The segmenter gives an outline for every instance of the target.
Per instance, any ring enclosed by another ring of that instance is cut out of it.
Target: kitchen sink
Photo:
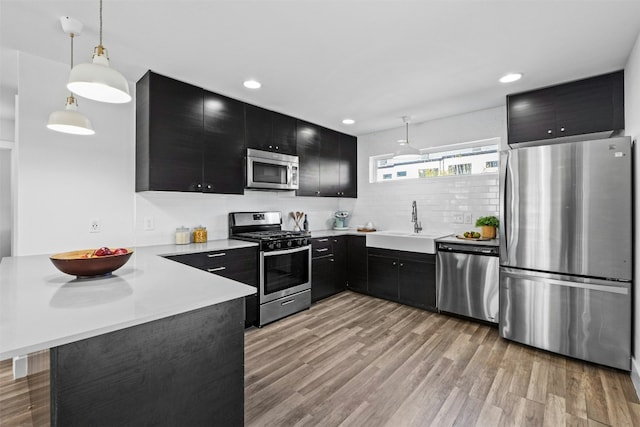
[[[366,246],[371,247],[423,253],[435,254],[435,240],[443,236],[425,233],[415,233],[404,231],[379,231],[368,233],[366,237]]]

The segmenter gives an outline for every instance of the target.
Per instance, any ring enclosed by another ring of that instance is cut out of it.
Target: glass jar
[[[207,236],[207,232],[206,227],[199,226],[194,228],[193,233],[193,242],[196,243],[206,243],[208,239]]]
[[[178,244],[189,244],[191,240],[191,234],[189,229],[185,227],[181,226],[183,227],[176,228],[175,237],[175,243]]]

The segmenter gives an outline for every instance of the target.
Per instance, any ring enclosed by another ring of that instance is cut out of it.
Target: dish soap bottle
[[[303,224],[303,230],[305,231],[309,231],[309,226],[307,218],[307,217],[306,213],[305,216]]]

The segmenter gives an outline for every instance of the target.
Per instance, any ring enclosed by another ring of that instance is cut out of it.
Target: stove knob
[[[307,238],[303,238],[302,240],[301,238],[301,246],[304,246],[308,244],[308,240]]]
[[[275,244],[276,248],[280,249],[281,247],[281,242],[278,242]]]
[[[274,244],[273,242],[269,242],[268,244],[267,242],[267,247],[269,250],[273,250],[274,248]]]
[[[293,243],[292,240],[289,240],[285,243],[287,243],[287,247],[291,247]]]

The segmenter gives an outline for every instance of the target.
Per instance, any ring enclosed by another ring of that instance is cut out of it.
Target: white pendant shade
[[[66,106],[65,110],[54,111],[50,114],[47,126],[49,129],[60,132],[79,135],[91,135],[95,134],[90,121],[87,117],[77,111],[77,108],[73,97],[69,97]]]
[[[129,90],[129,86],[125,77],[120,73],[109,66],[109,61],[104,53],[94,55],[92,63],[86,63],[77,65],[71,70],[67,87],[71,91],[80,96],[97,101],[109,103],[126,103],[132,100]]]
[[[421,155],[419,150],[409,144],[409,121],[410,117],[404,115],[402,118],[405,124],[406,130],[406,139],[401,141],[393,155],[393,160],[417,160],[421,158]]]
[[[394,153],[393,158],[399,160],[416,160],[421,158],[421,155],[418,149],[409,145],[408,143],[400,143],[397,149]]]

